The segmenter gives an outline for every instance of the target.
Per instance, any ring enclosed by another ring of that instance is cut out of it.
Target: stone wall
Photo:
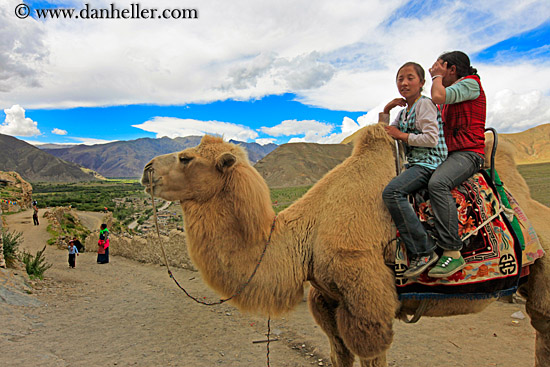
[[[149,234],[143,237],[137,236],[131,237],[121,236],[110,233],[110,241],[109,254],[126,257],[126,258],[145,263],[164,264],[161,248],[159,244],[161,241],[164,246],[169,265],[195,271],[197,271],[189,258],[187,250],[185,233],[177,230],[172,230],[167,236],[161,235],[160,239],[154,234]],[[86,238],[84,244],[87,252],[97,252],[97,243],[99,239],[99,231],[95,231]]]

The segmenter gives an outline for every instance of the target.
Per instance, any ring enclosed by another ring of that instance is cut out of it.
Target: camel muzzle
[[[141,184],[146,187],[146,192],[150,192],[152,190],[154,183],[154,171],[152,162],[149,162],[144,168],[143,174],[141,180]]]

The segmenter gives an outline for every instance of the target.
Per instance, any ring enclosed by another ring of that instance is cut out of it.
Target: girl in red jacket
[[[441,110],[445,140],[448,148],[448,158],[435,170],[428,184],[430,199],[435,218],[435,226],[441,240],[437,243],[444,251],[436,266],[429,271],[428,275],[437,278],[445,278],[464,268],[466,264],[460,253],[463,245],[458,233],[458,218],[455,200],[449,191],[467,179],[479,170],[484,162],[484,152],[486,109],[486,98],[476,69],[471,67],[469,57],[461,51],[454,51],[442,54],[429,70],[432,78],[431,96],[434,103],[439,104]]]

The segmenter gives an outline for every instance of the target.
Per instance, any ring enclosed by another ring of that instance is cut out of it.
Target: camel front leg
[[[336,301],[325,298],[318,290],[311,286],[308,297],[309,309],[317,323],[328,336],[331,349],[331,362],[334,367],[352,367],[354,360],[354,356],[346,346],[338,334],[338,330],[335,319],[335,309],[338,304]]]
[[[336,309],[336,321],[339,334],[347,347],[354,354],[374,366],[386,366],[385,355],[393,340],[393,332],[392,327],[398,305],[393,276],[390,271],[384,264],[383,257],[377,258],[375,254],[365,254],[352,251],[338,253],[333,258],[333,266],[328,273],[332,274],[335,288],[341,297],[339,304]]]

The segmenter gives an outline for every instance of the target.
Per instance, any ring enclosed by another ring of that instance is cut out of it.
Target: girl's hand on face
[[[386,105],[384,109],[383,113],[388,114],[389,114],[390,110],[397,106],[405,107],[406,105],[407,104],[405,99],[403,98],[395,98]]]
[[[447,70],[447,62],[442,62],[442,60],[437,60],[432,66],[429,70],[431,76],[439,75],[443,76],[446,74]]]

